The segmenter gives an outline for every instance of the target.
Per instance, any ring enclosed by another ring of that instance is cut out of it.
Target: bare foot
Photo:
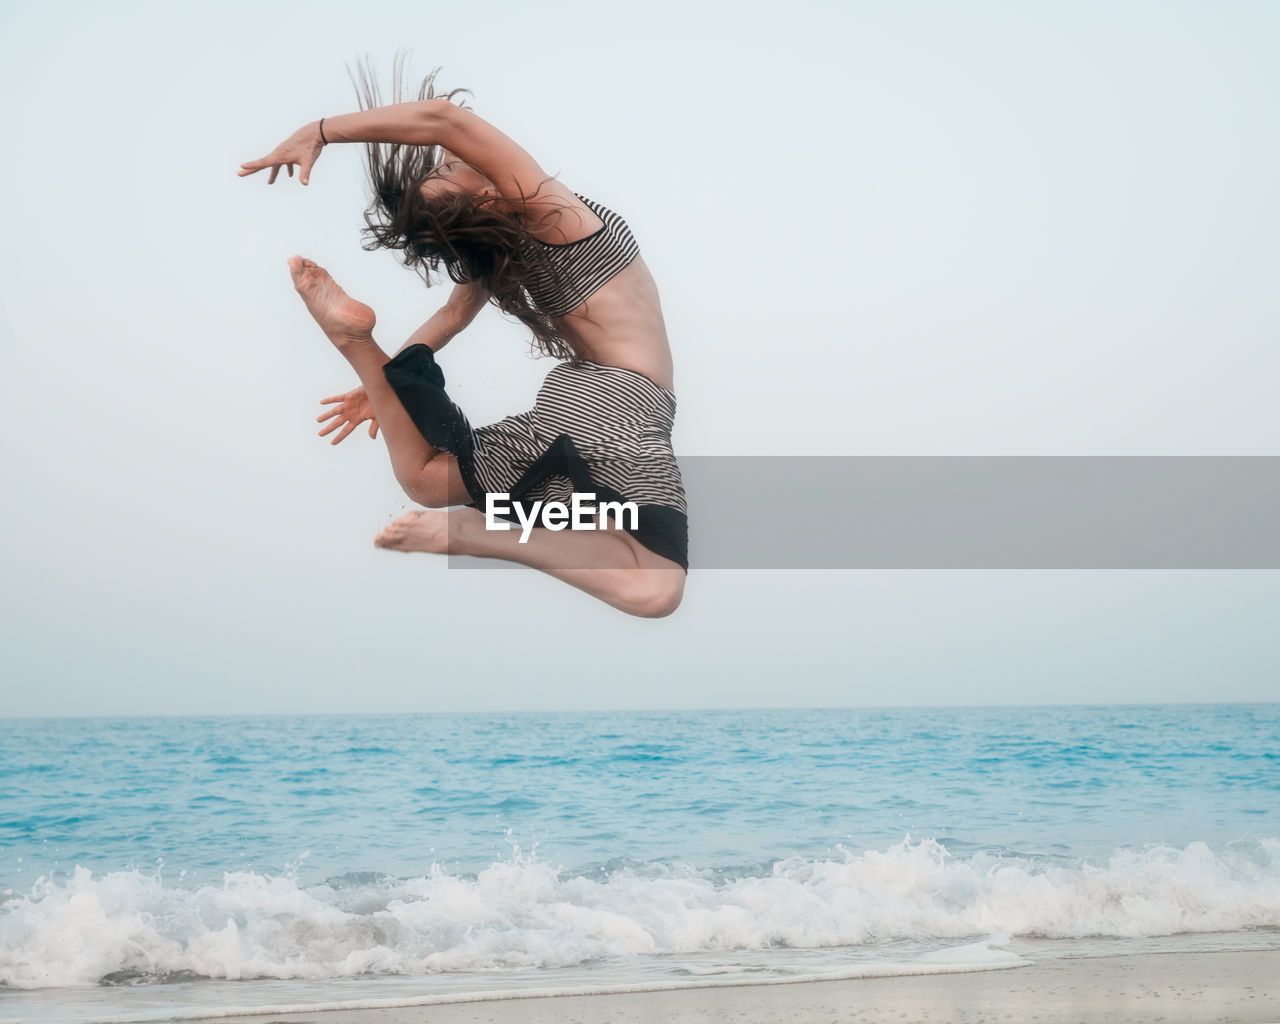
[[[367,305],[350,298],[325,270],[313,261],[294,255],[288,262],[294,285],[310,313],[328,337],[339,347],[355,342],[367,342],[372,340],[371,333],[376,321],[374,311]]]
[[[374,538],[375,546],[393,550],[435,553],[460,553],[459,518],[444,509],[414,510],[395,520]]]

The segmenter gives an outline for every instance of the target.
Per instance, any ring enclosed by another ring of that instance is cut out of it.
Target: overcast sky
[[[392,350],[444,300],[386,254],[359,248],[363,189],[358,146],[326,149],[307,188],[234,174],[306,121],[354,108],[344,65],[367,53],[385,74],[397,49],[410,49],[418,73],[442,65],[441,84],[473,89],[475,107],[570,185],[627,217],[661,288],[676,360],[678,454],[1280,454],[1278,313],[1280,7],[1273,3],[688,3],[310,3],[5,4],[0,15],[0,75],[6,91],[0,369],[7,421],[1,448],[5,714],[141,714],[1277,699],[1280,662],[1280,578],[1277,573],[698,572],[693,510],[694,567],[683,608],[667,621],[636,621],[530,571],[472,572],[372,548],[372,534],[406,508],[379,443],[358,433],[335,449],[315,436],[318,399],[356,383],[294,296],[284,260],[295,251],[315,258],[379,314],[378,338]],[[453,394],[477,424],[528,408],[549,360],[532,360],[522,329],[489,310],[441,356]],[[761,521],[760,530],[802,529],[822,499],[797,493],[790,523]]]

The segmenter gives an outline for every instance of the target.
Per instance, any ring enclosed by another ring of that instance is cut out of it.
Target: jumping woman
[[[269,168],[271,185],[284,167],[304,184],[328,144],[364,143],[373,198],[366,215],[366,248],[393,248],[430,283],[430,274],[443,272],[454,284],[447,301],[390,359],[374,339],[375,312],[346,294],[321,266],[295,255],[288,261],[294,285],[313,318],[360,378],[358,389],[329,399],[324,434],[340,428],[335,444],[366,420],[371,438],[381,431],[397,479],[410,499],[426,507],[395,520],[375,538],[375,545],[393,550],[464,554],[509,560],[545,572],[633,615],[669,615],[681,602],[688,562],[685,496],[670,437],[674,417],[673,364],[657,288],[626,223],[616,213],[565,188],[509,137],[454,101],[456,93],[435,97],[429,76],[413,101],[379,105],[377,88],[368,74],[362,78],[360,111],[320,119],[301,128],[263,158],[240,165],[241,177]],[[448,396],[434,354],[467,326],[487,303],[527,325],[540,351],[561,361],[547,374],[532,410],[474,430]],[[634,505],[612,528],[560,529],[548,518],[532,530],[502,529],[482,512],[493,494],[533,516],[549,502],[569,504],[575,494]]]

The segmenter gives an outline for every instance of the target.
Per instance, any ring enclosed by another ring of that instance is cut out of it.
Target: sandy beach
[[[825,1024],[835,1021],[857,1021],[863,1024],[1019,1022],[1054,1024],[1239,1022],[1243,1024],[1274,1024],[1280,1020],[1280,950],[1212,953],[1169,953],[1100,958],[1044,960],[1022,968],[967,973],[583,996],[565,996],[361,1010],[349,1009],[235,1017],[238,1024],[306,1023],[311,1024],[646,1024],[653,1022],[761,1024]]]

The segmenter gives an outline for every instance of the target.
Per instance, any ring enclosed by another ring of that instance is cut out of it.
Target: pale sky
[[[359,147],[326,149],[308,187],[234,174],[306,121],[355,107],[343,65],[366,53],[386,72],[397,49],[474,94],[473,105],[567,183],[626,216],[660,285],[676,361],[678,454],[899,454],[1278,455],[1280,136],[1275,130],[1280,10],[1274,3],[643,3],[339,4],[5,4],[0,11],[0,67],[6,103],[0,366],[8,412],[1,452],[4,715],[135,714],[1269,700],[1280,694],[1280,576],[1276,573],[910,573],[697,571],[696,534],[716,527],[691,515],[694,566],[683,607],[670,620],[636,621],[529,571],[469,572],[372,548],[371,536],[405,507],[380,443],[358,433],[335,449],[315,436],[319,399],[356,383],[293,295],[284,261],[295,251],[315,258],[379,314],[378,338],[392,350],[444,300],[386,254],[359,249],[363,193]],[[523,331],[489,310],[441,355],[452,393],[476,424],[526,409],[551,361],[530,359]],[[798,529],[822,511],[821,489],[796,496],[790,522],[761,521],[759,530]]]

